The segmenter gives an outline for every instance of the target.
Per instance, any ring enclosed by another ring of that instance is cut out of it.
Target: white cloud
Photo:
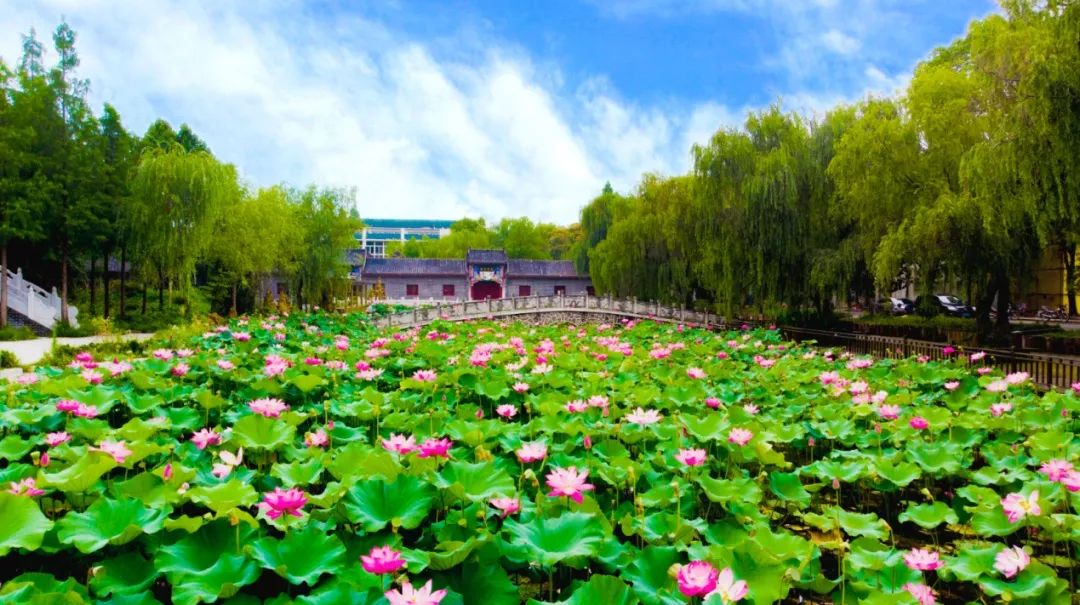
[[[838,54],[845,55],[852,55],[860,49],[861,45],[859,40],[840,31],[834,28],[829,30],[822,35],[821,39],[826,48]]]
[[[190,124],[222,159],[236,163],[245,177],[259,186],[279,182],[356,187],[361,214],[368,216],[526,216],[569,223],[609,179],[618,189],[629,190],[645,171],[681,172],[688,168],[686,128],[704,129],[699,119],[632,105],[599,80],[571,91],[562,90],[559,72],[537,67],[515,49],[495,46],[460,59],[437,58],[431,48],[353,16],[330,29],[287,1],[255,9],[165,0],[135,4],[98,0],[85,4],[67,0],[48,0],[33,7],[21,5],[0,24],[0,55],[14,61],[19,55],[19,33],[34,25],[44,38],[63,13],[77,31],[82,74],[92,81],[91,101],[116,104],[129,128],[140,133],[157,117]]]

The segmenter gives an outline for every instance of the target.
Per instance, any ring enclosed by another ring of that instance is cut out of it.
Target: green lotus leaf
[[[811,498],[811,494],[805,489],[796,473],[785,473],[774,471],[769,474],[769,480],[770,490],[778,497],[782,500],[794,502],[804,508],[810,504]]]
[[[470,538],[465,541],[444,541],[439,543],[434,550],[429,552],[427,564],[432,570],[447,570],[458,566],[464,562],[476,549],[485,543],[479,538]]]
[[[999,506],[992,508],[980,508],[974,513],[969,521],[972,528],[978,535],[985,536],[1004,536],[1012,534],[1025,525],[1021,522],[1014,523],[1009,521],[1003,510]]]
[[[233,427],[233,435],[232,440],[242,447],[249,449],[256,449],[274,450],[291,443],[295,435],[295,427],[279,419],[269,418],[256,414],[250,414],[237,421]]]
[[[346,517],[351,522],[361,524],[365,531],[373,532],[378,531],[387,525],[409,529],[415,528],[423,521],[431,507],[435,491],[428,483],[414,477],[402,475],[393,482],[378,480],[362,481],[350,488],[342,502]]]
[[[875,463],[875,470],[878,476],[886,480],[899,487],[905,487],[913,481],[921,476],[921,469],[916,465],[909,462],[894,462],[882,460]]]
[[[203,505],[219,514],[238,508],[249,506],[257,502],[260,498],[254,488],[249,484],[234,478],[227,482],[207,487],[203,486],[190,489],[187,493],[187,497],[192,501]]]
[[[912,505],[899,515],[898,519],[902,522],[912,522],[926,529],[931,529],[943,523],[956,524],[959,520],[957,514],[945,503],[938,501],[931,504]]]
[[[755,504],[761,501],[762,494],[761,489],[754,480],[746,478],[731,480],[716,479],[704,475],[696,479],[710,501],[723,504],[734,502],[740,502]]]
[[[275,464],[271,470],[271,474],[282,481],[285,487],[300,486],[308,485],[316,482],[321,474],[323,470],[322,462],[316,458],[305,461],[298,461],[290,463],[283,463]]]
[[[641,601],[623,581],[616,577],[605,575],[593,575],[588,581],[577,586],[567,600],[552,602],[564,605],[597,605],[602,603],[606,605],[635,605]],[[529,600],[529,604],[539,604],[541,601]]]
[[[855,513],[844,510],[839,510],[839,526],[846,534],[857,536],[864,536],[882,540],[888,537],[890,529],[886,522],[873,513]],[[834,511],[836,507],[831,507]]]
[[[96,451],[89,451],[74,463],[63,470],[55,473],[44,474],[40,485],[54,487],[65,492],[81,492],[89,490],[102,476],[117,466],[116,462],[110,455]]]
[[[327,467],[330,473],[339,480],[350,478],[372,479],[377,478],[393,481],[397,478],[401,471],[401,466],[390,453],[380,447],[376,447],[360,442],[353,442],[335,451],[333,460]]]
[[[32,551],[41,546],[44,535],[53,527],[53,522],[42,513],[38,503],[35,499],[25,496],[19,496],[0,490],[0,551],[0,556],[6,555],[13,549],[19,548]]]
[[[82,513],[70,512],[57,522],[58,538],[62,543],[74,545],[80,552],[89,553],[100,549],[109,544],[119,545],[127,543],[144,534],[153,534],[160,530],[167,515],[167,511],[160,509],[149,509],[140,501],[132,498],[116,499],[100,498]]]
[[[997,553],[1002,550],[1002,545],[993,544],[981,547],[968,545],[957,551],[956,556],[947,559],[947,564],[943,573],[948,573],[963,581],[976,581],[984,575],[996,573],[993,567]]]
[[[959,445],[942,442],[932,443],[917,442],[908,446],[908,456],[927,472],[937,474],[941,473],[950,474],[955,474],[962,468],[963,452]]]
[[[547,568],[561,562],[574,567],[579,567],[587,559],[596,555],[604,536],[602,525],[593,515],[581,513],[565,513],[556,518],[550,519],[537,518],[526,525],[513,520],[508,520],[503,527],[516,541],[515,546],[523,546],[529,560],[538,562]]]
[[[325,384],[325,381],[322,377],[311,374],[302,374],[289,379],[289,382],[302,392],[306,394]]]
[[[850,551],[844,559],[846,566],[852,571],[848,573],[856,573],[860,570],[881,570],[888,566],[897,564],[902,558],[902,553],[886,546],[874,539],[861,536],[850,543]]]
[[[213,392],[205,389],[199,389],[195,394],[193,398],[201,407],[207,410],[213,410],[228,405],[228,400]]]
[[[359,590],[355,587],[342,581],[333,581],[324,584],[314,590],[311,594],[298,597],[295,602],[300,605],[380,605],[386,602],[380,590],[376,589]]]
[[[140,592],[142,593],[124,594],[114,594],[111,598],[97,601],[95,605],[162,605],[161,601],[155,598],[151,592]]]
[[[250,551],[253,556],[264,568],[272,570],[294,584],[314,585],[322,574],[333,574],[339,566],[344,565],[345,548],[337,538],[327,534],[325,530],[315,523],[310,523],[300,529],[288,532],[282,540],[264,536],[250,545]]]
[[[512,582],[504,569],[495,561],[488,563],[477,562],[456,566],[456,573],[443,577],[452,589],[461,595],[464,603],[483,603],[487,605],[515,605],[520,602],[518,587]],[[413,569],[410,564],[409,569]]]
[[[680,556],[674,547],[650,546],[641,550],[630,565],[620,574],[623,579],[632,583],[633,591],[645,605],[681,605],[685,602],[669,574],[669,570],[673,564],[680,562]]]
[[[1055,584],[1064,584],[1067,588],[1067,582],[1061,580],[1051,568],[1037,561],[1033,561],[1011,581],[998,576],[981,577],[978,582],[982,589],[988,594],[994,596],[1002,596],[1007,601],[1014,601],[1022,599],[1032,599],[1043,596],[1046,591],[1050,590],[1051,594],[1060,593],[1060,585],[1055,591]],[[1043,603],[1053,603],[1056,599],[1044,598],[1037,601]],[[1070,602],[1065,598],[1064,603]]]
[[[516,490],[514,482],[507,472],[490,462],[472,463],[456,461],[445,466],[435,479],[435,485],[441,489],[445,489],[458,498],[465,498],[474,502],[483,502],[499,496],[508,496],[514,494]]]
[[[154,394],[143,394],[135,395],[129,393],[126,398],[127,406],[131,411],[137,414],[145,414],[165,404],[164,397]]]
[[[19,575],[0,586],[0,603],[7,605],[81,605],[90,603],[89,596],[86,588],[70,577],[62,582],[58,580],[51,574],[31,572]]]
[[[159,574],[152,562],[147,560],[139,553],[129,551],[101,563],[91,577],[89,585],[97,596],[113,595],[133,595],[142,593],[148,589]]]
[[[242,546],[251,540],[252,530],[243,525],[231,526],[227,521],[216,521],[173,543],[161,547],[156,551],[155,562],[157,569],[165,574],[173,588],[172,598],[175,605],[194,605],[200,602],[214,602],[218,599],[232,597],[243,587],[255,581],[260,575],[259,565],[242,553]]]
[[[0,459],[12,461],[16,461],[22,458],[33,449],[33,442],[24,439],[17,434],[11,434],[0,440]]]

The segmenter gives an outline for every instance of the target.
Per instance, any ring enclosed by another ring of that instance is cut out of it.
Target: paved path
[[[20,364],[29,365],[35,364],[51,350],[53,340],[49,338],[37,338],[28,340],[0,342],[0,350],[12,351],[18,359]],[[77,347],[107,341],[118,337],[112,336],[92,336],[88,337],[64,338],[55,339],[59,345]],[[154,335],[147,333],[130,333],[118,336],[123,340],[146,340]]]

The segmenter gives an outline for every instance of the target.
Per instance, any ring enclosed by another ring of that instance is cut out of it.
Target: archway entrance
[[[476,300],[497,299],[502,298],[502,285],[493,281],[477,281],[471,285],[471,299]]]

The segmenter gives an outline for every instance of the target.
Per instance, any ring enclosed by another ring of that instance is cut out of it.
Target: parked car
[[[956,317],[960,317],[969,318],[974,317],[974,309],[966,304],[959,298],[948,294],[935,294],[931,295],[922,295],[917,298],[915,302],[915,308],[921,313],[931,315],[944,314]]]
[[[897,297],[885,297],[877,300],[878,309],[882,312],[888,313],[894,315],[905,315],[913,313],[915,307],[914,302],[909,299]]]

